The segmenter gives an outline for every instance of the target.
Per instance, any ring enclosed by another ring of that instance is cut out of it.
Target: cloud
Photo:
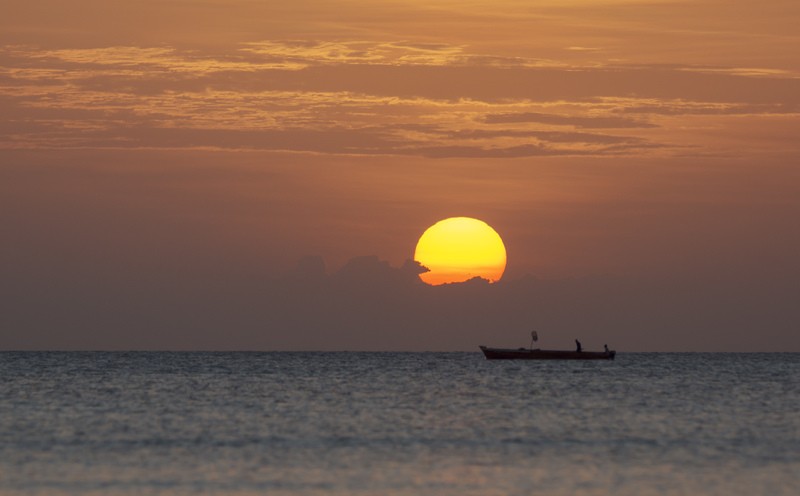
[[[664,115],[684,115],[688,116],[697,115],[759,115],[792,114],[800,113],[800,106],[793,104],[752,104],[726,103],[716,104],[704,102],[691,102],[679,100],[672,100],[653,103],[631,101],[629,105],[620,106],[617,111],[622,113]]]
[[[349,64],[406,65],[446,65],[463,63],[467,56],[463,51],[463,47],[440,43],[397,42],[348,41],[342,42],[300,40],[290,41],[271,41],[266,41],[246,43],[242,49],[246,52],[309,66],[314,65]]]
[[[284,150],[313,153],[445,157],[505,158],[553,155],[617,155],[627,153],[679,153],[687,146],[721,154],[728,146],[691,131],[691,120],[669,120],[679,116],[717,116],[716,129],[738,124],[727,117],[739,115],[791,116],[800,104],[800,80],[785,76],[753,77],[724,72],[691,71],[682,66],[543,66],[537,61],[470,53],[464,45],[410,41],[330,41],[300,40],[243,43],[238,50],[220,53],[164,47],[123,46],[40,50],[29,46],[6,46],[0,53],[6,67],[0,75],[0,96],[7,105],[0,127],[11,130],[0,139],[2,148],[143,147]],[[604,129],[605,133],[585,133],[579,129]],[[708,129],[708,122],[698,122],[698,129]],[[766,149],[754,141],[751,149]],[[729,142],[741,141],[732,133]],[[624,114],[648,116],[637,119]]]
[[[490,124],[505,123],[538,123],[571,126],[578,128],[603,129],[628,128],[647,128],[658,127],[654,124],[650,123],[644,121],[612,116],[602,116],[598,117],[590,116],[568,116],[548,114],[533,112],[523,112],[521,113],[489,114],[484,117],[483,121]]]
[[[525,130],[505,129],[474,129],[470,130],[460,130],[449,132],[448,136],[455,138],[477,139],[505,137],[509,138],[513,137],[534,138],[538,140],[554,143],[576,143],[609,144],[628,143],[642,141],[629,137],[591,133]]]
[[[319,256],[304,258],[292,272],[248,282],[236,279],[176,281],[165,287],[157,280],[133,280],[109,293],[98,280],[73,289],[73,295],[39,302],[37,312],[29,314],[28,287],[5,301],[4,318],[9,330],[0,339],[0,349],[79,349],[354,350],[477,351],[480,344],[510,347],[525,346],[529,328],[537,327],[544,346],[551,348],[571,348],[573,338],[580,338],[587,349],[600,349],[606,343],[620,351],[697,351],[797,349],[798,344],[785,329],[799,317],[795,302],[773,285],[762,287],[762,297],[748,296],[749,306],[736,305],[746,290],[706,279],[676,280],[654,284],[632,279],[610,276],[547,280],[529,276],[493,284],[479,279],[434,287],[425,285],[417,276],[420,266],[410,261],[396,268],[374,256],[354,257],[341,268],[328,275]],[[754,344],[745,331],[756,320],[769,336],[780,338]],[[58,328],[58,336],[48,332]]]

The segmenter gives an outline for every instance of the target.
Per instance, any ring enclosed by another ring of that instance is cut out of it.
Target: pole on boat
[[[538,335],[536,331],[531,331],[531,336],[532,340],[530,348],[532,351],[533,347],[533,343],[536,341],[538,341]]]

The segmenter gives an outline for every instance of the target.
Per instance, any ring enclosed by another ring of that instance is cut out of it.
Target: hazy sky
[[[0,349],[128,349],[477,350],[478,344],[525,346],[529,330],[538,328],[542,347],[568,347],[577,336],[589,350],[608,344],[621,351],[800,351],[800,15],[797,0],[734,2],[727,0],[359,1],[175,0],[0,0]],[[408,263],[420,234],[430,225],[449,216],[477,217],[497,229],[508,249],[508,269],[500,283],[427,287]]]

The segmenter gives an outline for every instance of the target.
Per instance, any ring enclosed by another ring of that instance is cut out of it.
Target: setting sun
[[[430,271],[420,274],[420,278],[429,285],[436,285],[466,281],[475,277],[480,277],[492,282],[498,281],[502,276],[506,266],[506,251],[502,239],[494,229],[484,222],[469,217],[453,217],[438,222],[426,230],[417,243],[414,259]]]

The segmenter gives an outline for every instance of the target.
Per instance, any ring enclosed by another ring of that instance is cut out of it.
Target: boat
[[[525,348],[510,349],[498,348],[492,348],[481,345],[480,348],[484,354],[487,360],[506,359],[537,360],[613,360],[616,354],[615,350],[599,351],[600,352],[584,351],[548,350]]]

